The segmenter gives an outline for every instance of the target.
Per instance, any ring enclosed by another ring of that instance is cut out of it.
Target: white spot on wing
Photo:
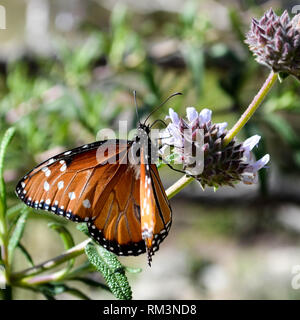
[[[45,174],[46,177],[49,177],[51,173],[51,170],[50,169],[46,171]]]
[[[59,190],[63,188],[64,186],[64,182],[63,181],[59,181],[57,185]]]
[[[86,198],[83,202],[83,206],[86,208],[90,208],[91,206],[91,204],[89,200],[87,199]]]
[[[46,180],[44,183],[44,189],[45,191],[49,191],[50,186],[48,182]]]
[[[53,158],[49,160],[47,164],[49,165],[55,162],[55,158],[54,160]]]
[[[69,195],[70,200],[72,200],[76,198],[76,196],[74,192],[70,192]]]

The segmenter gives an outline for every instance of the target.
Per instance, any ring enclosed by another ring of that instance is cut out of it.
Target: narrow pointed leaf
[[[8,219],[12,219],[22,211],[22,208],[23,210],[25,206],[24,203],[20,203],[16,205],[8,209],[7,208],[7,212],[6,214]],[[31,209],[29,208],[28,208],[29,210]]]
[[[57,232],[60,236],[63,242],[65,249],[67,250],[71,248],[75,245],[73,238],[71,234],[63,225],[57,223],[53,223],[53,222],[48,224],[49,227]],[[63,270],[62,271],[61,277],[63,277],[71,270],[74,265],[75,261],[75,259],[70,259],[66,268]]]
[[[31,256],[25,247],[19,242],[18,245],[18,247],[21,251],[31,266],[34,266],[34,264],[33,260]]]
[[[4,180],[3,176],[4,166],[4,161],[6,150],[15,132],[15,128],[11,127],[13,128],[9,128],[5,133],[0,145],[0,193],[2,205],[2,209],[5,215],[6,207],[6,192]]]
[[[54,222],[48,224],[48,226],[52,229],[58,232],[64,244],[65,249],[67,250],[74,246],[74,241],[72,236],[70,232],[62,225],[58,223],[52,223]]]
[[[87,225],[85,224],[87,223],[81,223],[77,225],[77,229],[82,232],[89,237],[90,237]]]
[[[87,285],[94,287],[100,288],[105,290],[110,291],[109,287],[106,285],[102,283],[89,278],[80,277],[76,277],[69,280],[75,281],[79,281]]]
[[[9,240],[8,247],[8,253],[9,261],[11,262],[15,248],[18,246],[19,242],[22,237],[27,219],[28,215],[28,211],[25,207],[24,209],[17,221],[15,228]]]
[[[86,254],[89,260],[95,267],[103,276],[107,284],[112,292],[118,299],[129,300],[132,298],[132,292],[127,278],[125,274],[124,268],[115,255],[102,247],[89,243],[85,249]]]

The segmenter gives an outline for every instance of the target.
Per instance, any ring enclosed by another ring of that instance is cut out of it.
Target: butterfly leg
[[[161,157],[158,158],[163,161],[167,166],[173,170],[184,174],[188,176],[189,178],[190,174],[189,176],[185,171],[177,169],[176,169],[169,163]]]

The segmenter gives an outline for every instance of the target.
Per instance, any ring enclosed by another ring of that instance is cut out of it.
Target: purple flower
[[[277,16],[272,9],[269,9],[260,20],[252,19],[251,30],[246,34],[246,38],[245,42],[249,45],[250,49],[256,57],[257,62],[265,65],[272,69],[275,72],[281,72],[285,74],[291,74],[300,80],[300,26],[299,22],[300,14],[297,15],[291,20],[287,11],[285,10],[281,16]]]
[[[211,121],[212,111],[208,109],[203,109],[199,114],[193,106],[186,109],[186,119],[180,118],[173,109],[169,109],[169,114],[166,118],[171,120],[162,135],[163,142],[166,146],[162,148],[163,155],[167,146],[172,146],[173,162],[182,164],[184,171],[198,180],[203,187],[208,186],[218,187],[224,185],[228,185],[232,186],[239,181],[249,184],[257,183],[257,172],[264,167],[268,163],[270,158],[268,154],[256,161],[252,152],[252,149],[257,146],[261,137],[257,135],[252,136],[242,143],[238,143],[234,138],[227,146],[224,146],[223,141],[227,132],[226,130],[227,122],[213,124]]]

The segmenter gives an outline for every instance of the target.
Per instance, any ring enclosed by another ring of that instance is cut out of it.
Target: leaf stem
[[[16,282],[21,282],[27,278],[41,273],[48,270],[52,269],[57,266],[74,258],[84,253],[85,246],[91,241],[91,239],[87,239],[70,249],[66,251],[60,255],[44,262],[38,265],[24,270],[19,272],[13,273],[11,275],[11,279],[12,283]],[[24,282],[28,282],[27,280]]]
[[[8,233],[6,211],[7,211],[6,194],[6,188],[4,179],[3,175],[4,171],[4,160],[7,148],[15,132],[15,128],[12,127],[7,130],[4,135],[0,145],[0,253],[1,261],[4,266],[3,274],[5,281],[5,288],[2,293],[5,300],[9,300],[12,299],[12,290],[10,284],[10,266],[8,252]]]
[[[228,145],[229,142],[233,139],[249,120],[260,105],[264,99],[267,94],[273,86],[276,81],[278,77],[278,74],[271,71],[268,77],[261,88],[248,107],[237,122],[233,127],[227,134],[224,139],[224,146]]]
[[[186,175],[185,175],[182,177],[177,181],[170,187],[168,188],[166,192],[168,199],[170,199],[173,197],[189,184],[194,180],[194,178]]]

